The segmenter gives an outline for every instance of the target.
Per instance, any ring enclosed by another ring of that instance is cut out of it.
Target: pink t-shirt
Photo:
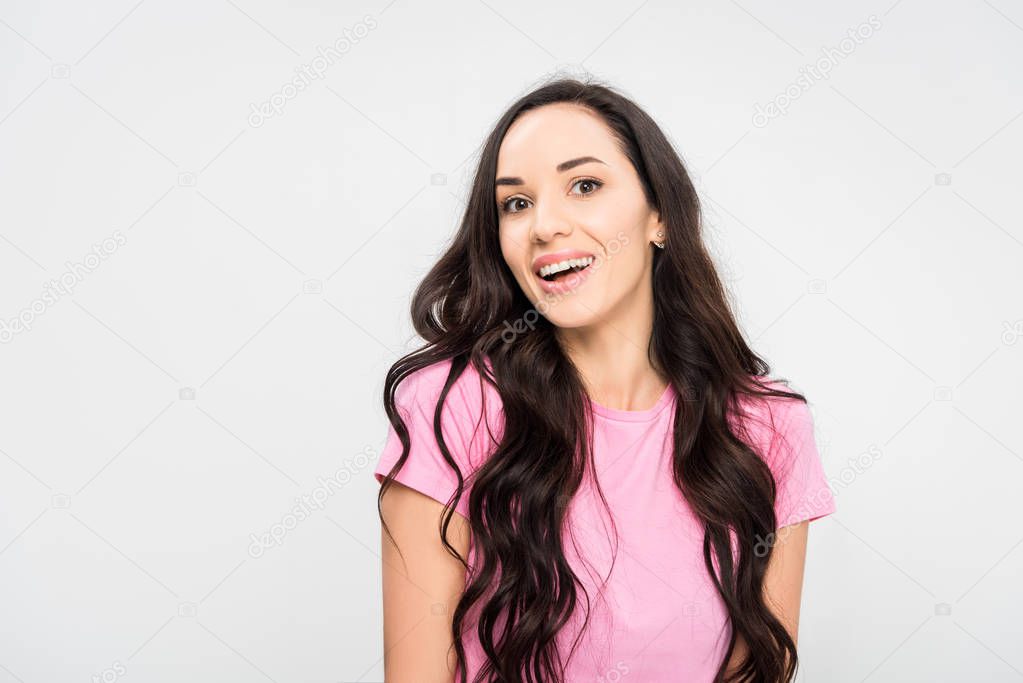
[[[613,569],[601,596],[598,588],[612,567],[613,531],[600,498],[586,475],[568,510],[574,543],[567,536],[563,545],[568,560],[590,597],[590,621],[567,666],[567,681],[611,683],[624,679],[654,683],[662,681],[712,681],[728,643],[727,612],[707,573],[702,555],[703,529],[671,479],[671,426],[676,392],[670,385],[654,407],[637,411],[611,409],[594,403],[593,459],[600,483],[617,526],[618,548]],[[836,511],[814,439],[812,417],[804,402],[775,398],[759,402],[750,431],[779,483],[775,509],[779,528]],[[396,480],[445,504],[453,493],[457,482],[435,443],[432,414],[450,367],[449,360],[419,370],[400,384],[395,400],[410,432],[411,451]],[[445,442],[465,479],[477,469],[500,438],[502,429],[501,398],[470,364],[451,388],[441,420]],[[579,592],[576,612],[557,638],[564,661],[585,618],[586,598]],[[401,455],[401,442],[391,427],[375,473],[380,482]],[[486,661],[472,625],[464,635],[469,682]],[[466,517],[469,481],[455,509]]]

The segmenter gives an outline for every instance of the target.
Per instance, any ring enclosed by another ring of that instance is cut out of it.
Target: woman
[[[385,380],[384,405],[392,426],[375,474],[382,484],[377,506],[382,519],[385,668],[388,683],[408,681],[790,681],[797,665],[796,641],[808,522],[836,510],[821,467],[806,399],[769,375],[769,367],[745,343],[700,233],[700,204],[683,164],[658,126],[637,105],[606,86],[561,79],[525,95],[503,115],[484,144],[463,221],[452,243],[418,288],[412,306],[413,321],[426,346],[394,363]]]

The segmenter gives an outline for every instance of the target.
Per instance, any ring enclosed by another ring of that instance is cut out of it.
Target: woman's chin
[[[602,311],[578,299],[574,301],[564,300],[551,303],[547,308],[539,307],[547,319],[556,327],[564,329],[569,329],[589,327],[600,321],[603,317]]]

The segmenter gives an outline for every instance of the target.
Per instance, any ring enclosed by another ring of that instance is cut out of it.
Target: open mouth
[[[554,264],[542,267],[536,273],[540,278],[548,282],[556,282],[567,279],[572,275],[580,272],[588,268],[596,260],[592,257],[585,257],[587,258],[570,259]]]

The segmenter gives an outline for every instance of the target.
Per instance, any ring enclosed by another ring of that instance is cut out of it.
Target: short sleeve
[[[445,505],[457,489],[457,476],[443,455],[435,437],[434,414],[447,374],[446,368],[431,366],[414,372],[400,383],[395,394],[395,405],[404,422],[409,434],[410,448],[408,456],[400,469],[395,475],[395,480],[432,498]],[[473,433],[476,422],[459,378],[448,393],[442,414],[442,431],[446,448],[463,476],[463,488],[461,496],[455,504],[455,510],[463,516],[468,517],[468,496],[475,459],[472,455]],[[394,427],[388,423],[387,437],[374,473],[377,480],[381,483],[402,454],[402,443]]]
[[[776,397],[771,399],[771,409],[773,428],[766,460],[774,475],[777,487],[775,510],[778,528],[806,521],[812,521],[836,511],[834,498],[825,474],[814,434],[814,421],[808,405],[800,400]]]

